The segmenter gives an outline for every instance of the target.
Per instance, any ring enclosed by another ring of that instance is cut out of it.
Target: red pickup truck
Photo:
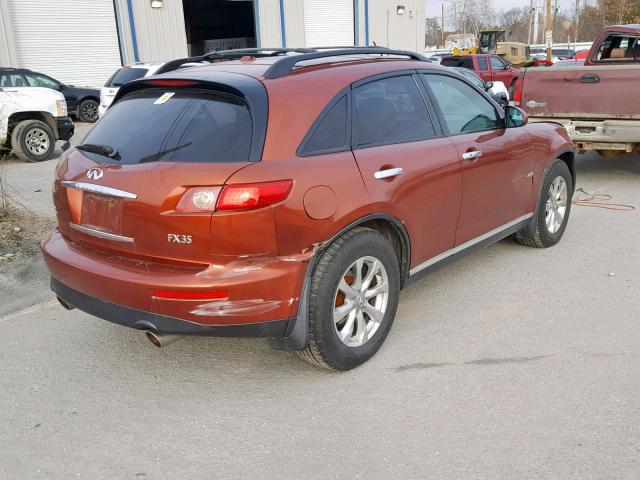
[[[578,151],[596,150],[606,157],[613,157],[619,154],[637,151],[640,146],[640,97],[637,92],[640,79],[640,24],[605,27],[596,38],[583,66],[532,68],[522,70],[516,82],[513,98],[514,104],[526,110],[531,121],[553,121],[564,125]]]
[[[511,90],[515,81],[518,76],[519,71],[497,54],[471,54],[469,55],[450,56],[442,59],[441,65],[449,67],[462,67],[472,70],[482,78],[486,82],[495,82],[499,81],[503,83],[505,87]]]

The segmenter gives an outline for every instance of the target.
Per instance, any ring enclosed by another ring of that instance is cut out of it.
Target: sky
[[[505,10],[516,7],[528,7],[530,4],[530,0],[492,0],[493,7],[496,11]],[[440,17],[441,13],[441,4],[443,0],[426,0],[427,16],[430,17]],[[570,0],[558,0],[558,4],[561,10],[566,10],[569,6],[575,4]],[[447,1],[444,0],[445,6],[445,10],[447,7]],[[540,4],[542,4],[542,0],[538,0]],[[552,0],[553,4],[554,0]]]

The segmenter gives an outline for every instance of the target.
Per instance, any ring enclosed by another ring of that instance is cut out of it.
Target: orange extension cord
[[[581,194],[577,194],[572,200],[572,204],[583,206],[600,208],[621,211],[627,212],[634,211],[636,207],[629,205],[612,203],[608,203],[612,198],[612,196],[608,194],[594,194],[586,191],[581,188],[577,188],[574,193],[581,192]]]

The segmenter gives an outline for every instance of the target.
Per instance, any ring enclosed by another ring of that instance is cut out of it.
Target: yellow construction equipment
[[[499,41],[496,46],[495,53],[501,56],[515,67],[517,68],[529,66],[535,61],[530,54],[530,48],[527,44],[519,42],[511,42]]]

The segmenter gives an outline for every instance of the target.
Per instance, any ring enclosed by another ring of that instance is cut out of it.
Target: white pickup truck
[[[57,140],[69,140],[74,132],[74,124],[67,114],[65,98],[61,93],[47,88],[35,87],[0,87],[0,149],[7,150],[12,150],[15,155],[24,161],[35,162],[46,160],[51,156]]]

